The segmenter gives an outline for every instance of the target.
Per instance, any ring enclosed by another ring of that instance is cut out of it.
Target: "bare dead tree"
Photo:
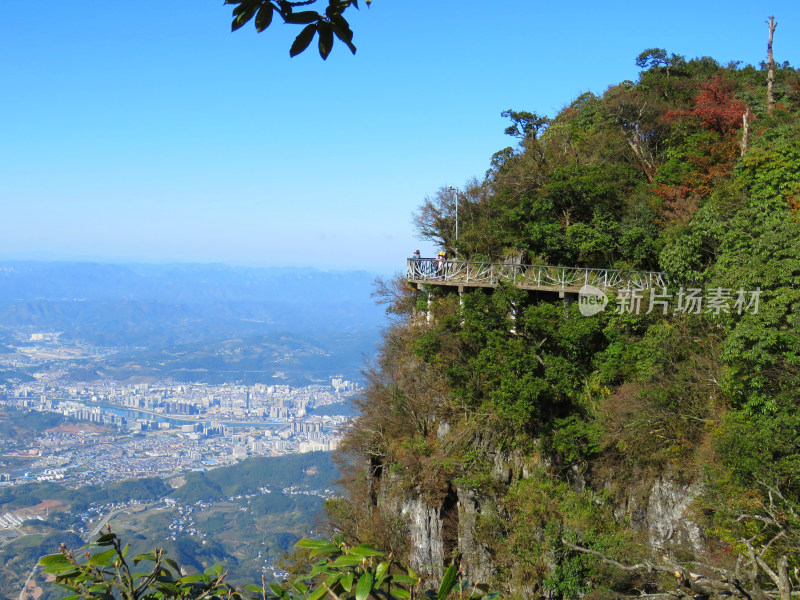
[[[775,64],[773,54],[773,38],[777,23],[774,16],[770,16],[768,21],[769,29],[769,33],[767,51],[768,67],[767,90],[767,108],[768,114],[772,114],[775,105],[774,92]]]
[[[603,562],[621,570],[632,572],[636,571],[669,573],[675,577],[683,596],[693,596],[698,594],[706,596],[717,595],[731,596],[748,600],[756,600],[745,588],[740,580],[721,569],[713,568],[716,573],[711,576],[690,572],[685,565],[670,562],[665,557],[664,564],[659,564],[648,561],[627,565],[610,558],[599,552],[578,546],[562,539],[564,545],[578,552],[594,556],[598,558]]]
[[[637,123],[635,127],[625,131],[625,138],[627,142],[641,166],[644,173],[649,183],[653,183],[656,171],[655,160],[648,146],[644,143],[645,137]],[[646,104],[640,109],[640,119],[644,112]]]
[[[747,151],[749,147],[749,138],[750,134],[749,119],[750,111],[749,106],[745,112],[744,112],[742,117],[743,123],[742,131],[741,148],[741,156],[743,156]]]
[[[735,565],[728,568],[715,566],[703,561],[673,561],[666,557],[662,557],[660,564],[645,560],[635,564],[624,564],[597,551],[575,545],[563,539],[564,545],[578,552],[598,557],[602,562],[624,571],[665,572],[674,574],[683,595],[729,596],[749,600],[766,600],[774,598],[789,600],[798,595],[793,592],[792,575],[790,571],[790,556],[794,562],[800,541],[800,517],[796,503],[786,498],[778,488],[760,480],[759,485],[763,491],[763,500],[753,502],[754,512],[735,512],[729,528],[733,532],[742,551]],[[761,586],[762,575],[774,585],[774,589],[763,590]]]

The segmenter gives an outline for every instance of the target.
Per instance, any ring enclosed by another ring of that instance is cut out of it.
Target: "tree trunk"
[[[749,106],[742,117],[743,123],[742,131],[743,130],[741,142],[741,157],[747,152],[749,145],[749,136],[750,132],[749,125],[749,117],[750,111]]]
[[[769,33],[767,50],[768,68],[767,91],[767,108],[768,114],[772,114],[775,105],[774,94],[774,76],[775,66],[773,54],[773,38],[775,29],[777,26],[774,16],[769,16]]]
[[[781,600],[791,600],[792,586],[788,571],[788,559],[786,555],[782,555],[777,562],[778,582],[778,587]]]

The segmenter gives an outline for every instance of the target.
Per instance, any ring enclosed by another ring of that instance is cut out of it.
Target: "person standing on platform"
[[[438,254],[436,265],[437,277],[441,277],[444,275],[445,265],[445,254],[442,250]]]

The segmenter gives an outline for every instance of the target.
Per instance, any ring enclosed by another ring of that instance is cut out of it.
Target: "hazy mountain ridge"
[[[249,379],[253,373],[287,372],[285,379],[307,383],[317,377],[346,372],[352,377],[359,374],[365,354],[373,352],[385,314],[370,298],[374,275],[364,272],[325,272],[312,269],[277,268],[261,269],[215,265],[121,265],[88,263],[0,262],[0,337],[6,350],[35,333],[60,333],[60,342],[118,349],[114,356],[77,363],[78,372],[125,378],[133,373],[153,377],[173,376],[195,380]],[[235,353],[226,348],[232,345],[239,348]]]
[[[243,300],[260,301],[266,297],[274,301],[288,301],[305,303],[322,292],[329,301],[345,301],[368,298],[375,275],[362,271],[327,272],[311,268],[254,268],[219,265],[187,264],[172,265],[79,263],[67,262],[0,262],[0,303],[39,299],[60,300],[100,300],[123,299],[145,301],[159,301],[177,304],[205,304]]]

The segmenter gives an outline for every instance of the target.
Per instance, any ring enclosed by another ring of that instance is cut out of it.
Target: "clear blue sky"
[[[248,265],[312,265],[324,268],[362,268],[392,273],[414,249],[432,250],[415,239],[410,215],[425,197],[445,184],[461,185],[472,176],[482,177],[494,152],[510,144],[500,112],[508,108],[553,114],[585,90],[601,93],[611,84],[636,77],[635,56],[647,47],[663,47],[678,54],[757,63],[765,57],[767,15],[777,16],[775,60],[800,64],[800,6],[795,0],[770,2],[541,2],[522,0],[498,2],[377,0],[351,17],[359,54],[353,56],[340,44],[324,63],[313,48],[292,60],[287,51],[298,28],[277,24],[258,36],[251,26],[230,34],[230,8],[218,0],[151,0],[124,2],[44,0],[38,3],[5,1],[0,12],[0,259],[37,259],[164,262],[217,262]]]

